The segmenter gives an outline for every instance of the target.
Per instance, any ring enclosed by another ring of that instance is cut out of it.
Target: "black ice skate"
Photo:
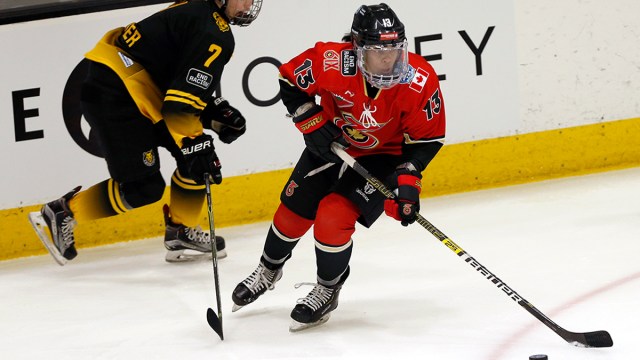
[[[232,299],[234,303],[232,310],[234,312],[251,303],[258,299],[263,294],[268,290],[273,290],[275,286],[275,283],[281,279],[283,272],[282,268],[271,270],[266,267],[261,260],[256,270],[247,277],[247,278],[237,285],[232,294]]]
[[[314,287],[306,297],[299,299],[297,304],[291,312],[291,317],[293,320],[289,328],[290,332],[295,332],[303,330],[323,324],[329,320],[331,312],[337,308],[338,304],[339,295],[341,288],[349,274],[349,267],[337,284],[330,286],[325,286],[319,283],[299,283],[294,286],[298,288],[303,285],[313,285]]]
[[[68,205],[69,200],[82,188],[78,186],[60,198],[46,204],[42,207],[40,212],[30,212],[29,219],[39,238],[57,263],[62,266],[77,256],[77,252],[74,245],[74,229],[77,223]],[[48,227],[49,237],[46,233],[44,227]]]
[[[168,205],[164,205],[163,209],[165,216],[165,222],[166,226],[164,244],[166,249],[168,250],[165,259],[168,262],[183,262],[199,260],[207,260],[211,259],[212,253],[210,234],[202,230],[201,226],[190,227],[180,224],[176,224],[171,221]],[[221,259],[227,256],[225,248],[226,246],[224,238],[220,236],[215,236],[216,240],[216,248],[217,258]]]

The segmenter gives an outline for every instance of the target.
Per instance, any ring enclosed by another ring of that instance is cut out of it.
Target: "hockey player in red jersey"
[[[82,89],[82,111],[103,149],[111,177],[79,193],[79,186],[61,198],[44,205],[40,213],[31,213],[30,218],[39,236],[56,261],[62,265],[76,256],[74,229],[76,223],[113,216],[159,201],[165,191],[165,181],[160,171],[158,147],[163,147],[170,151],[178,165],[171,178],[170,206],[165,206],[165,246],[168,251],[166,261],[184,261],[210,255],[212,251],[210,235],[198,226],[205,197],[204,174],[210,174],[212,182],[219,184],[222,180],[220,163],[214,149],[212,137],[204,132],[204,128],[214,130],[222,142],[231,143],[245,132],[245,120],[241,113],[222,98],[211,97],[220,81],[224,67],[234,52],[235,42],[230,25],[246,26],[256,19],[262,6],[262,0],[192,0],[180,1],[138,22],[108,32],[85,57],[88,62],[88,74]],[[224,239],[216,236],[217,255],[222,258],[226,254]]]
[[[283,274],[283,267],[301,237],[313,226],[317,267],[317,283],[307,296],[299,300],[291,312],[293,321],[290,330],[295,331],[322,324],[337,306],[339,293],[350,272],[349,264],[356,221],[369,228],[383,212],[406,225],[415,221],[420,206],[421,174],[442,146],[445,135],[445,109],[437,75],[428,62],[419,55],[408,52],[404,26],[393,11],[385,4],[360,7],[355,13],[350,34],[341,42],[320,42],[280,67],[280,82],[282,99],[295,125],[302,133],[306,146],[281,194],[281,203],[274,216],[257,269],[236,287],[232,295],[235,311],[254,301],[268,290],[272,290]],[[345,150],[378,178],[385,179],[390,188],[397,189],[398,197],[389,201],[336,156],[329,148],[334,141],[349,147]]]

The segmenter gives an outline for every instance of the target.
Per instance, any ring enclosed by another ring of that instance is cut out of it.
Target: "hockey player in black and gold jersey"
[[[108,32],[85,56],[89,63],[88,74],[82,89],[81,103],[84,116],[96,133],[102,147],[111,177],[83,191],[78,187],[61,198],[44,205],[40,213],[33,213],[31,220],[44,243],[57,261],[62,265],[77,255],[73,231],[76,223],[120,214],[159,201],[167,185],[160,172],[158,146],[170,150],[177,164],[170,183],[170,206],[165,205],[167,262],[190,260],[211,253],[211,238],[198,225],[205,197],[204,176],[210,173],[212,182],[219,184],[222,180],[221,167],[213,145],[213,138],[204,132],[204,128],[216,131],[220,142],[231,143],[245,132],[246,122],[241,113],[222,98],[211,97],[220,81],[224,67],[233,55],[235,43],[230,25],[246,26],[256,19],[262,6],[262,0],[191,0],[178,2],[138,22]],[[216,237],[217,257],[226,256],[224,239]],[[50,239],[45,235],[44,226],[49,228]],[[195,254],[184,253],[185,250],[195,250]]]

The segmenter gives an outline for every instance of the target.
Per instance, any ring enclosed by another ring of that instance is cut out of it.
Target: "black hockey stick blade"
[[[529,302],[524,299],[511,288],[509,288],[510,293],[517,298],[516,302],[545,325],[557,334],[568,343],[577,347],[592,348],[610,347],[613,346],[613,341],[609,333],[604,330],[589,332],[580,332],[580,333],[568,331],[557,324],[545,315]],[[506,289],[506,285],[500,279],[499,283],[503,284]],[[491,274],[492,279],[497,279],[495,275]],[[484,268],[488,273],[489,273],[488,269]],[[473,262],[477,262],[475,258]]]
[[[209,308],[208,307],[207,314],[207,320],[210,326],[219,336],[221,340],[225,340],[224,339],[222,324],[219,318],[213,309]]]
[[[575,346],[580,347],[594,347],[592,348],[613,347],[613,341],[609,333],[605,330],[596,331],[583,333],[575,333],[567,331],[564,333],[561,332],[560,335],[569,343]]]

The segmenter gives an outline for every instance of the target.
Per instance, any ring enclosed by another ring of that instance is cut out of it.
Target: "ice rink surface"
[[[577,348],[566,343],[416,223],[406,228],[383,216],[371,229],[359,228],[355,234],[351,276],[342,289],[339,306],[325,325],[297,333],[289,333],[290,313],[298,298],[305,296],[311,287],[294,288],[294,283],[315,281],[315,262],[312,238],[308,235],[301,240],[276,287],[254,303],[232,314],[231,290],[256,267],[269,223],[219,229],[218,234],[226,237],[229,256],[219,261],[225,341],[221,341],[207,324],[206,308],[216,306],[211,262],[166,264],[162,238],[81,250],[77,258],[61,268],[48,255],[0,262],[0,352],[3,359],[346,359],[527,360],[530,354],[547,354],[550,360],[630,360],[640,358],[638,322],[640,315],[640,168],[623,170],[447,196],[423,200],[421,213],[467,252],[563,328],[576,332],[607,330],[612,335],[614,347],[597,349]]]

